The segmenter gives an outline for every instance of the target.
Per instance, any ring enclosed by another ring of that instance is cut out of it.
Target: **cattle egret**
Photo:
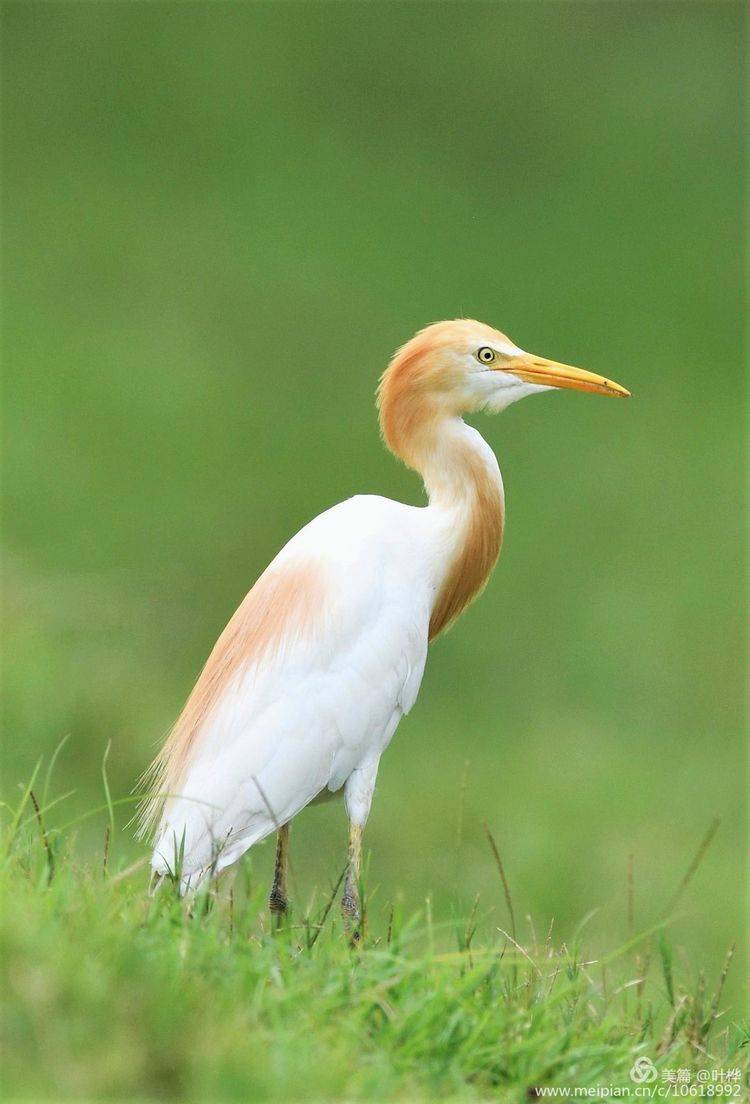
[[[360,915],[359,884],[363,830],[369,814],[380,759],[400,720],[415,704],[430,642],[449,627],[485,585],[499,555],[504,527],[504,487],[494,452],[461,415],[483,410],[498,412],[522,397],[558,387],[624,397],[630,393],[607,378],[523,352],[496,328],[468,319],[429,325],[397,351],[379,382],[378,399],[381,431],[388,448],[423,479],[429,504],[419,508],[373,495],[357,495],[317,516],[289,541],[256,582],[221,634],[182,712],[148,774],[150,794],[143,809],[142,829],[156,832],[152,863],[156,876],[177,871],[183,892],[229,866],[254,844],[277,831],[276,866],[268,907],[277,915],[286,911],[289,822],[307,805],[343,793],[349,825],[347,870],[341,906],[348,926],[356,931]]]

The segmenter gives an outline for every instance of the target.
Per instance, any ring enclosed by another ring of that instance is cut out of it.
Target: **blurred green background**
[[[742,4],[727,3],[4,3],[5,692],[2,777],[7,795],[67,733],[56,789],[76,788],[62,819],[101,801],[100,763],[108,740],[113,791],[127,794],[175,715],[216,636],[249,586],[284,541],[314,514],[360,490],[421,502],[419,483],[380,444],[372,396],[390,352],[427,321],[467,314],[495,324],[527,349],[613,376],[634,391],[628,404],[572,393],[547,395],[477,423],[499,455],[507,490],[507,536],[499,568],[483,598],[432,651],[419,702],[385,757],[367,837],[375,913],[395,898],[417,907],[429,893],[437,916],[466,910],[478,891],[487,923],[506,925],[481,820],[494,828],[519,914],[566,937],[592,908],[591,932],[610,947],[626,935],[626,866],[634,854],[636,927],[645,928],[665,906],[713,817],[723,820],[674,931],[695,962],[713,972],[743,927],[742,508]],[[342,867],[345,825],[341,806],[307,810],[293,832],[293,884],[299,899],[330,883]],[[139,854],[120,814],[119,854]],[[82,830],[82,845],[101,847],[102,822]],[[252,856],[259,877],[271,866],[268,845]]]

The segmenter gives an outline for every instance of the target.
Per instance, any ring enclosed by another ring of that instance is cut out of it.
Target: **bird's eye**
[[[490,347],[481,347],[476,354],[478,360],[483,363],[488,364],[493,362],[495,358],[495,353]]]

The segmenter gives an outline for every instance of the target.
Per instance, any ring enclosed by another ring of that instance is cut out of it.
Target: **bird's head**
[[[525,352],[499,331],[475,320],[462,319],[435,323],[423,329],[397,351],[381,379],[378,394],[382,428],[387,443],[401,455],[407,439],[438,419],[486,409],[497,413],[524,396],[556,388],[566,388],[628,398],[629,392],[618,384],[602,376]]]

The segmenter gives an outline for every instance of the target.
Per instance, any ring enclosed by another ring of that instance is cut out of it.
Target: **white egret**
[[[504,526],[503,482],[493,451],[461,415],[485,409],[497,413],[520,398],[555,387],[627,397],[625,388],[601,376],[525,353],[498,330],[472,320],[455,320],[428,325],[397,352],[380,380],[378,398],[382,436],[392,452],[423,478],[429,504],[418,508],[373,495],[358,495],[317,516],[288,542],[253,586],[219,638],[149,776],[151,792],[143,812],[144,830],[156,830],[152,864],[157,875],[174,869],[177,855],[183,890],[235,862],[249,848],[276,830],[278,834],[275,876],[268,906],[279,914],[287,909],[287,857],[289,822],[307,805],[343,793],[349,824],[348,865],[342,901],[343,914],[352,924],[358,922],[362,833],[369,814],[380,759],[402,717],[415,705],[430,641],[447,628],[482,590],[499,556]]]

